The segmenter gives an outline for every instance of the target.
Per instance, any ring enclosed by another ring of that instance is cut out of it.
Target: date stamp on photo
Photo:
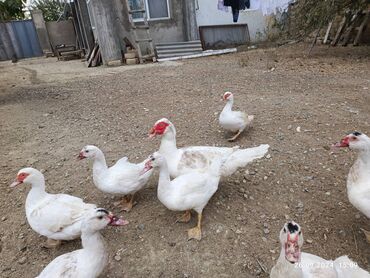
[[[322,262],[308,263],[304,263],[300,262],[300,263],[295,264],[295,268],[334,268],[334,262]],[[355,262],[343,262],[345,263],[339,262],[341,263],[337,263],[336,262],[335,267],[350,269],[348,268],[357,268],[358,266],[359,265]]]

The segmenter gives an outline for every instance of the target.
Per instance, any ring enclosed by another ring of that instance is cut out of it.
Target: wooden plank
[[[354,41],[353,44],[354,46],[358,46],[359,44],[360,39],[363,32],[369,20],[370,16],[370,11],[367,11],[365,16],[360,26]]]
[[[324,37],[323,44],[327,44],[329,39],[331,29],[332,29],[333,22],[332,20],[329,24]]]
[[[339,41],[342,34],[347,21],[347,17],[345,16],[343,16],[343,18],[340,24],[335,37],[331,44],[332,46],[336,46]]]
[[[91,66],[94,67],[96,67],[98,64],[100,57],[101,53],[99,48],[95,56],[92,60]]]
[[[342,46],[347,46],[352,36],[354,29],[355,31],[356,24],[358,20],[359,17],[361,16],[362,12],[357,12],[352,18],[347,29],[344,33],[344,39],[342,43]]]
[[[99,45],[96,43],[87,61],[87,67],[91,67],[91,64],[94,57],[97,51],[98,51]]]
[[[116,19],[118,16],[118,10],[116,9],[116,5],[111,2],[113,1],[99,0],[92,1],[88,1],[95,20],[95,25],[97,38],[103,61],[103,63],[107,65],[111,61],[119,60],[122,59],[122,54],[120,44],[120,38],[117,34],[117,26]]]

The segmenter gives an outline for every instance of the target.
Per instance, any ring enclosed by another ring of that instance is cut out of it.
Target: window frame
[[[168,20],[171,19],[170,8],[170,0],[166,0],[167,4],[167,9],[168,17],[152,18],[150,16],[149,6],[148,1],[150,0],[144,0],[144,2],[147,18],[148,21]],[[142,18],[133,18],[133,21],[136,22],[143,22],[144,20],[143,16]]]

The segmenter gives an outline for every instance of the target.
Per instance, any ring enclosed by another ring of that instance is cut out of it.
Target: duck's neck
[[[87,251],[88,253],[96,255],[104,255],[105,253],[105,245],[104,240],[100,233],[98,232],[82,232],[81,238],[82,244],[83,249]]]
[[[348,176],[348,180],[347,185],[348,189],[353,189],[351,188],[359,186],[361,185],[368,186],[370,178],[370,149],[368,150],[364,150],[360,152],[357,159],[354,164],[351,168]]]
[[[162,165],[160,167],[159,179],[158,186],[158,194],[163,194],[168,188],[170,184],[171,180],[170,181],[170,176],[168,168],[168,165],[166,161],[164,161]]]
[[[227,101],[225,106],[224,107],[222,111],[222,113],[224,112],[228,112],[232,111],[233,103],[233,99],[231,99]]]
[[[81,263],[89,266],[85,277],[95,277],[99,276],[107,264],[108,262],[108,255],[106,251],[104,240],[99,232],[88,232],[82,231],[81,239],[82,241],[82,248],[83,246],[82,252]]]
[[[285,277],[294,278],[299,278],[303,277],[302,268],[297,266],[298,265],[290,263],[286,260],[285,255],[284,247],[282,247],[281,250],[280,255],[276,264],[273,268],[271,272],[271,278],[281,278]]]
[[[172,154],[172,155],[176,153],[178,149],[177,150],[176,139],[176,131],[174,127],[173,126],[169,126],[168,129],[168,131],[163,135],[160,146],[159,151],[161,154],[167,157],[167,156]]]
[[[357,160],[361,161],[361,162],[364,166],[368,165],[366,166],[370,165],[370,149],[368,149],[360,152]]]
[[[26,209],[28,206],[32,206],[32,204],[34,204],[40,201],[40,200],[48,195],[45,190],[45,181],[44,177],[40,172],[40,175],[34,177],[31,183],[32,188],[31,189],[27,196],[26,203]]]
[[[108,168],[103,152],[100,150],[98,150],[95,156],[93,164],[93,178],[99,178]]]

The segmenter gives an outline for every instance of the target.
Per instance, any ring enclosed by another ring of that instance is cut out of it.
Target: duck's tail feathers
[[[222,176],[228,176],[234,173],[238,168],[243,167],[244,167],[249,163],[256,159],[258,159],[264,157],[267,152],[268,152],[269,146],[268,144],[263,144],[259,146],[251,148],[243,149],[238,149],[234,151],[231,155],[227,157],[226,161],[222,164],[221,172]]]

